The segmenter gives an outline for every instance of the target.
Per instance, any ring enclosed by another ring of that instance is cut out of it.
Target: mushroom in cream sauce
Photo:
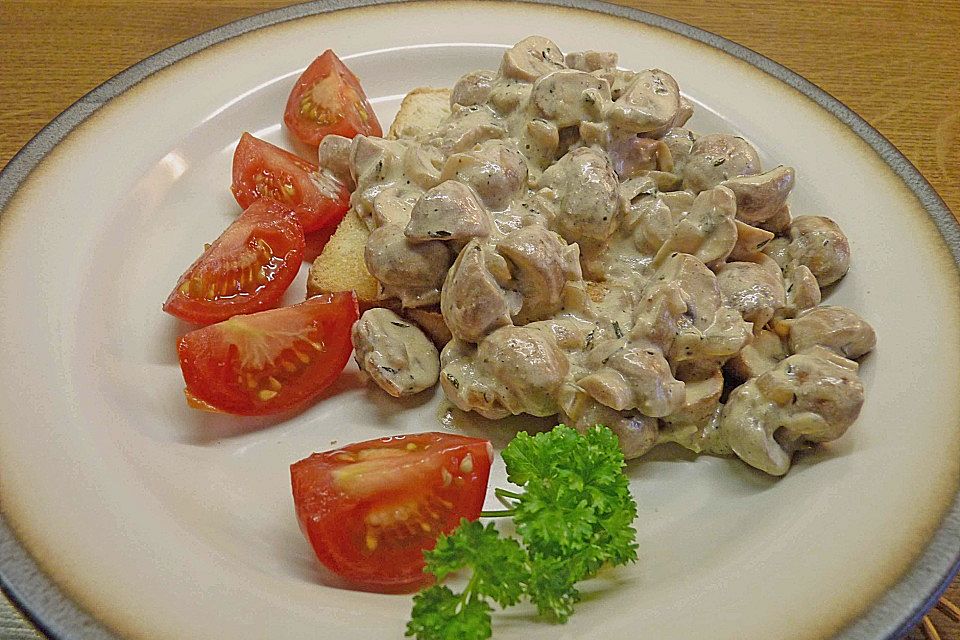
[[[359,137],[350,144],[335,138],[321,146],[321,158],[357,184],[351,203],[371,230],[364,258],[385,299],[398,298],[404,307],[439,310],[453,337],[439,356],[439,381],[445,395],[456,407],[493,419],[519,414],[559,417],[580,430],[604,423],[616,433],[627,458],[641,455],[660,442],[675,442],[699,454],[734,455],[772,475],[788,471],[795,451],[840,437],[856,418],[864,398],[856,360],[874,348],[875,333],[863,319],[843,307],[820,307],[822,289],[843,277],[850,265],[850,245],[837,224],[822,216],[792,216],[787,201],[797,177],[787,165],[763,169],[757,150],[743,138],[722,132],[702,135],[684,127],[694,110],[671,75],[659,69],[633,71],[617,68],[617,55],[600,50],[564,54],[552,40],[532,35],[504,52],[498,71],[467,72],[453,87],[450,114],[433,130],[413,129],[396,141]],[[435,376],[435,358],[421,338],[388,312],[367,313],[355,331],[358,360],[390,394],[414,393]]]
[[[435,346],[419,328],[385,308],[374,308],[366,311],[352,329],[352,340],[358,365],[386,392],[395,397],[413,395],[431,387],[437,383],[440,369],[439,355]]]

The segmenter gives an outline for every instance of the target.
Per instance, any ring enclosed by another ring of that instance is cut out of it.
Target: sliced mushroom
[[[683,127],[690,119],[693,115],[695,110],[693,103],[681,95],[680,98],[680,107],[676,116],[672,124],[673,128]]]
[[[540,181],[541,187],[549,187],[557,193],[559,202],[559,213],[553,224],[562,237],[570,243],[586,240],[604,242],[611,236],[617,225],[616,215],[619,208],[619,187],[617,178],[606,156],[590,148],[581,147],[571,151],[545,171]]]
[[[351,205],[368,225],[372,226],[371,219],[374,201],[381,191],[392,184],[391,179],[402,171],[402,159],[407,143],[358,135],[352,141],[350,161],[352,177],[356,187],[351,197]]]
[[[504,53],[503,59],[500,67],[500,73],[503,77],[532,82],[544,75],[556,70],[565,68],[563,54],[557,45],[550,40],[541,36],[529,36],[516,44]]]
[[[553,123],[539,118],[527,122],[521,133],[519,148],[523,154],[531,163],[534,167],[542,171],[552,164],[557,158],[557,152],[560,144],[559,131]]]
[[[659,166],[659,153],[662,148],[667,148],[660,141],[631,134],[623,135],[621,131],[619,135],[611,135],[605,141],[603,147],[607,153],[619,178],[623,180],[643,175],[648,172],[657,170]]]
[[[403,158],[403,167],[406,178],[416,186],[422,189],[431,189],[441,182],[440,171],[444,162],[444,157],[440,149],[431,145],[417,144],[411,144],[406,151]]]
[[[662,420],[658,437],[658,444],[662,443],[673,442],[693,452],[723,456],[733,455],[733,451],[720,432],[719,426],[721,413],[724,405],[718,404],[713,413],[704,420],[698,423],[680,422],[667,422]]]
[[[785,317],[793,317],[806,310],[816,307],[821,301],[821,292],[817,280],[809,268],[803,265],[789,265],[783,270],[786,295],[786,303],[781,315]]]
[[[464,75],[456,82],[451,92],[450,101],[451,107],[456,105],[471,106],[485,103],[489,98],[497,75],[495,71],[477,70]]]
[[[784,205],[794,185],[796,172],[790,167],[779,166],[774,169],[761,174],[735,177],[720,183],[733,191],[737,201],[737,219],[752,225],[762,223],[777,214]]]
[[[681,174],[686,163],[691,154],[693,146],[697,138],[693,132],[687,129],[680,127],[671,127],[660,137],[660,141],[666,145],[669,150],[673,166],[671,170],[676,173]]]
[[[741,383],[770,371],[781,361],[790,355],[779,335],[771,330],[763,329],[754,335],[753,341],[725,363],[724,370],[733,381]]]
[[[678,223],[671,236],[660,249],[655,259],[658,264],[670,253],[677,252],[691,254],[710,267],[725,260],[730,254],[737,242],[737,229],[734,218],[736,210],[736,204],[732,192],[724,187],[716,187],[699,193],[694,201],[689,214]]]
[[[628,87],[616,100],[608,112],[607,118],[615,126],[633,133],[647,133],[672,125],[680,108],[680,96],[677,84],[673,77],[658,68],[639,72]]]
[[[761,228],[778,235],[785,234],[788,230],[792,220],[789,204],[785,204],[768,219],[758,224]]]
[[[500,140],[490,140],[468,151],[455,154],[449,157],[441,173],[441,180],[457,180],[471,186],[480,197],[486,206],[495,211],[504,210],[515,199],[526,192],[528,171],[527,165],[523,157],[513,144]]]
[[[713,365],[721,366],[730,358],[741,351],[752,340],[752,325],[744,320],[738,311],[722,305],[716,311],[707,327],[702,329],[695,326],[685,326],[678,331],[669,353],[669,361],[674,365],[686,363],[697,364],[699,368],[708,367]]]
[[[786,269],[790,263],[789,248],[790,242],[789,238],[783,237],[776,237],[771,240],[763,247],[762,252],[774,260],[779,265],[781,269]]]
[[[416,242],[443,241],[464,242],[473,238],[485,238],[493,231],[493,223],[490,215],[481,204],[475,192],[468,185],[452,180],[447,180],[422,195],[413,208],[404,232],[407,238]]]
[[[831,219],[821,216],[800,216],[792,220],[789,232],[790,238],[789,255],[791,260],[808,267],[816,278],[821,288],[834,283],[842,278],[847,272],[850,262],[850,248],[847,238],[838,225]]]
[[[523,296],[523,306],[514,318],[515,324],[521,325],[553,316],[562,307],[562,293],[567,282],[582,280],[579,259],[578,245],[568,245],[559,235],[540,226],[528,226],[510,233],[498,242],[497,251],[510,262],[516,288]]]
[[[618,99],[632,84],[637,75],[634,71],[618,68],[609,68],[592,71],[593,75],[605,79],[611,87],[611,96],[613,100]]]
[[[437,146],[445,153],[454,153],[470,149],[475,145],[487,140],[507,138],[508,134],[505,122],[489,107],[482,105],[477,105],[465,107],[459,105],[452,108],[451,114],[429,137],[429,142]]]
[[[715,187],[732,178],[758,174],[761,170],[759,157],[755,149],[742,138],[727,134],[710,134],[698,138],[692,147],[683,169],[684,187],[697,193]]]
[[[401,159],[407,143],[366,136],[361,134],[352,139],[350,155],[350,164],[354,182],[358,185],[383,177],[388,173],[400,167]]]
[[[541,77],[534,83],[531,94],[531,103],[543,117],[554,122],[558,128],[577,126],[584,120],[598,120],[606,107],[611,101],[610,89],[606,80],[582,71],[565,69],[554,71]]]
[[[656,289],[666,286],[677,286],[686,309],[675,315],[674,322],[676,326],[691,326],[704,330],[714,321],[715,315],[722,302],[722,296],[718,280],[714,273],[699,260],[688,254],[678,253],[666,257],[651,278],[643,293],[644,297],[638,308],[638,315],[643,312],[647,301]]]
[[[650,450],[657,443],[658,433],[658,420],[634,410],[619,412],[598,402],[572,385],[567,385],[561,391],[561,421],[583,433],[599,425],[607,426],[617,437],[618,442],[625,459],[632,459],[641,456]]]
[[[737,234],[737,240],[735,245],[728,258],[731,260],[749,260],[757,256],[774,237],[773,233],[752,226],[738,220],[736,220]]]
[[[435,346],[418,327],[404,320],[392,311],[382,308],[372,308],[365,312],[352,329],[352,340],[358,365],[386,392],[395,397],[413,395],[431,387],[437,382],[440,370],[439,355]]]
[[[744,320],[753,323],[756,332],[774,317],[775,312],[785,306],[785,293],[783,279],[779,270],[773,273],[755,262],[729,262],[720,266],[717,271],[717,278],[725,305],[739,311]]]
[[[614,52],[588,50],[588,51],[573,52],[566,54],[564,60],[567,67],[581,71],[590,72],[606,69],[612,69],[616,68],[618,60],[618,54]]]
[[[403,186],[391,186],[380,191],[373,201],[372,219],[374,228],[390,225],[406,226],[410,219],[411,213],[420,196],[419,190]]]
[[[824,350],[815,354],[801,354],[788,357],[771,370],[743,384],[732,392],[723,410],[720,427],[735,453],[747,463],[772,475],[783,475],[789,470],[793,453],[806,443],[825,442],[839,438],[857,417],[863,402],[863,387],[857,375],[857,364]]]
[[[598,402],[619,411],[637,409],[646,416],[659,417],[676,412],[684,403],[684,384],[673,377],[669,364],[660,350],[651,344],[643,341],[631,342],[625,339],[603,340],[594,345],[587,358],[587,369],[594,372],[576,381],[577,385]]]
[[[488,102],[497,111],[502,114],[508,115],[520,110],[521,106],[528,103],[532,87],[531,82],[501,77],[493,86]]]
[[[558,389],[565,379],[569,370],[569,363],[550,332],[522,327],[505,327],[492,333],[478,345],[477,358],[484,366],[489,375],[498,380],[503,390],[501,402],[514,414],[527,413],[537,416],[555,415],[559,409],[556,398]]]
[[[655,254],[659,249],[671,236],[680,218],[664,201],[660,194],[644,196],[630,207],[630,222],[633,229],[633,237],[636,248],[644,253]]]
[[[352,139],[332,134],[324,137],[318,147],[318,166],[331,172],[338,180],[343,182],[351,191],[355,185],[351,170],[351,163]]]
[[[851,310],[841,306],[820,306],[801,313],[796,319],[785,321],[789,326],[788,342],[791,352],[796,353],[804,352],[815,346],[821,346],[849,359],[857,359],[872,350],[876,344],[876,336],[872,327],[857,314]]]
[[[485,249],[478,240],[472,240],[461,252],[446,276],[440,298],[441,312],[454,337],[467,342],[477,342],[497,328],[512,324],[511,317],[519,311],[521,304],[518,294],[504,291],[487,264],[500,257]],[[426,243],[425,246],[437,246],[443,243]]]
[[[405,237],[403,227],[390,224],[375,229],[370,235],[366,244],[364,256],[367,269],[381,284],[383,298],[398,297],[404,307],[416,307],[436,304],[440,299],[440,290],[450,263],[450,252],[443,243],[412,243]]]
[[[475,351],[459,349],[464,355],[458,358],[445,357],[450,359],[441,372],[441,385],[448,399],[462,410],[475,411],[486,417],[495,419],[523,413],[538,416],[548,416],[558,413],[557,394],[569,371],[569,363],[550,332],[524,327],[507,326],[495,331],[482,340]]]
[[[715,412],[719,405],[724,383],[723,373],[719,367],[714,367],[708,375],[699,376],[695,379],[687,379],[683,380],[685,387],[685,399],[683,405],[675,412],[662,418],[664,422],[672,425],[689,424],[698,425],[708,421]]]

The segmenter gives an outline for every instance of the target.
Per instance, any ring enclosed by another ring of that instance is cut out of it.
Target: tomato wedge
[[[341,220],[349,207],[350,192],[345,185],[331,174],[287,151],[244,132],[234,152],[231,191],[241,207],[247,208],[260,198],[269,197],[293,209],[305,233],[309,233],[335,225]]]
[[[223,322],[192,331],[183,336],[178,343],[179,360],[185,382],[188,403],[191,407],[242,415],[265,415],[299,407],[318,395],[334,382],[348,362],[352,349],[350,332],[359,315],[357,300],[352,291],[317,296],[297,305],[246,315],[237,315]]]
[[[294,503],[301,527],[322,564],[340,577],[364,590],[395,591],[425,584],[423,551],[434,547],[439,534],[452,532],[463,516],[474,521],[479,517],[484,501],[492,457],[492,446],[485,440],[451,434],[435,432],[388,437],[353,444],[334,450],[315,454],[292,465],[291,474]]]
[[[334,134],[352,138],[358,134],[382,136],[382,129],[357,78],[329,48],[311,63],[297,81],[288,99],[284,115],[284,122],[296,138],[308,145],[317,146],[324,136]]]
[[[236,315],[274,307],[297,274],[303,257],[305,242],[302,229],[289,208],[271,199],[263,199],[252,203],[204,252],[182,275],[163,306],[164,311],[190,323],[209,324],[222,321]]]

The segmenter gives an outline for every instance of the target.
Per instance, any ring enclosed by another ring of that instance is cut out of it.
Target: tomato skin
[[[232,316],[275,307],[297,274],[303,257],[305,242],[302,229],[289,208],[271,199],[262,199],[253,203],[226,229],[182,275],[162,307],[164,311],[185,321],[197,324],[209,324],[226,320]]]
[[[368,101],[358,79],[329,48],[311,63],[296,82],[287,102],[284,114],[284,122],[296,138],[308,145],[317,146],[324,136],[334,134],[352,138],[358,134],[381,137],[382,130],[375,113]]]
[[[246,208],[262,197],[270,197],[293,209],[306,234],[338,224],[349,207],[350,190],[331,174],[287,151],[244,132],[236,148],[233,160],[231,191],[240,206]]]
[[[424,572],[423,551],[434,548],[438,534],[451,532],[463,517],[474,521],[481,515],[492,459],[492,447],[488,441],[453,434],[432,432],[383,438],[348,445],[334,450],[315,454],[291,465],[292,492],[300,525],[321,563],[334,573],[358,588],[386,592],[400,591],[423,585],[431,579]]]
[[[178,352],[189,407],[240,415],[266,415],[302,407],[321,393],[335,381],[346,365],[352,352],[350,332],[359,315],[357,299],[352,291],[316,296],[296,305],[252,314],[235,316],[226,321],[189,332],[178,341]]]

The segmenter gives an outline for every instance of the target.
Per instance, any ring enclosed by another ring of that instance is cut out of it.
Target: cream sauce
[[[740,353],[764,326],[789,318],[810,305],[810,277],[799,300],[781,271],[830,277],[846,272],[845,238],[833,222],[785,231],[771,243],[771,233],[749,225],[775,210],[782,219],[785,199],[793,185],[793,170],[780,167],[763,175],[757,151],[745,140],[721,133],[701,137],[682,127],[693,111],[670,74],[657,69],[634,72],[615,68],[616,54],[592,52],[563,55],[553,42],[534,35],[505,52],[499,71],[469,72],[453,87],[451,113],[436,129],[410,139],[382,140],[357,136],[348,163],[356,188],[350,203],[372,230],[365,257],[369,271],[380,281],[384,298],[398,298],[405,308],[438,305],[455,339],[441,353],[440,383],[448,399],[458,408],[495,419],[517,414],[556,415],[581,429],[601,419],[618,433],[627,456],[640,455],[658,442],[676,442],[698,453],[740,454],[748,463],[778,474],[798,444],[819,436],[798,430],[785,445],[772,433],[763,443],[772,449],[761,455],[743,443],[756,441],[757,425],[772,414],[753,377],[731,395],[733,406],[720,404],[726,362]],[[843,337],[860,355],[872,348],[874,338],[867,324],[849,311],[850,329]],[[801,323],[806,359],[823,358],[808,347],[819,344],[816,322]],[[828,236],[836,249],[813,251],[810,240]],[[789,343],[790,326],[780,324],[780,334],[764,334]],[[816,377],[831,367],[822,363],[805,367]],[[780,264],[760,252],[766,245]],[[738,207],[752,216],[741,221]]]

